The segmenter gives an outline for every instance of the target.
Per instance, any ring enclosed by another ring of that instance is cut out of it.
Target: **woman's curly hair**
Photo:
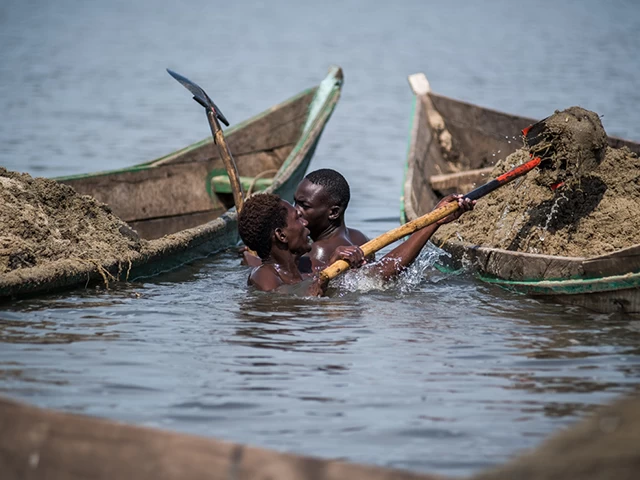
[[[249,248],[257,252],[258,256],[264,261],[269,256],[271,249],[271,243],[273,232],[278,228],[282,228],[286,227],[287,221],[287,208],[281,201],[280,196],[273,194],[256,194],[247,199],[241,212],[238,219],[238,227],[240,236],[245,245]]]

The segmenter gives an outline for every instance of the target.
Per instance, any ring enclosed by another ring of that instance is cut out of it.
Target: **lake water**
[[[385,288],[357,278],[345,278],[331,298],[308,300],[247,291],[246,272],[233,252],[224,252],[165,275],[105,291],[91,288],[0,306],[0,393],[38,405],[221,438],[285,451],[453,475],[469,474],[513,456],[602,403],[635,388],[640,378],[640,323],[622,315],[603,315],[519,296],[462,276],[443,275],[431,268],[435,252],[427,249],[409,274]],[[397,226],[412,99],[406,76],[423,70],[436,92],[496,109],[539,118],[575,104],[598,112],[608,134],[639,140],[640,6],[634,1],[543,1],[521,6],[505,0],[484,2],[378,1],[272,2],[170,1],[4,0],[0,10],[0,165],[39,176],[54,176],[123,167],[155,158],[210,135],[202,110],[165,71],[168,66],[202,85],[232,123],[237,123],[320,81],[332,63],[344,67],[344,92],[321,140],[310,168],[338,168],[349,180],[353,193],[346,221],[372,237]]]

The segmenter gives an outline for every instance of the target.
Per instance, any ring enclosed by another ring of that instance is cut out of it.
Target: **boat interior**
[[[466,193],[491,179],[492,166],[500,159],[505,158],[523,145],[521,130],[538,120],[513,115],[488,109],[432,93],[417,96],[409,162],[415,162],[411,179],[411,207],[418,209],[415,213],[419,216],[431,210],[443,196],[453,193]],[[609,137],[609,146],[616,148],[625,146],[640,154],[639,144],[614,137]]]

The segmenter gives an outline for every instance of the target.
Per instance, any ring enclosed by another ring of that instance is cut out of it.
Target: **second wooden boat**
[[[409,77],[409,82],[415,95],[402,203],[402,221],[410,221],[432,210],[442,196],[457,192],[464,193],[489,180],[495,152],[507,156],[523,145],[514,138],[523,129],[538,120],[496,111],[442,96],[432,92],[426,76],[420,73]],[[440,268],[449,270],[467,268],[483,281],[499,285],[514,291],[586,307],[601,312],[622,312],[640,314],[640,244],[605,255],[592,258],[534,254],[468,244],[452,239],[439,238],[436,232],[433,241],[452,256],[442,258]],[[614,148],[627,147],[636,154],[640,154],[640,144],[609,136],[609,145]]]

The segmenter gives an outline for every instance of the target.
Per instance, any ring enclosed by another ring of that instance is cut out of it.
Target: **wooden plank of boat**
[[[8,299],[90,284],[108,279],[129,279],[156,274],[239,243],[236,214],[227,175],[217,148],[209,138],[153,161],[118,170],[64,177],[55,179],[71,186],[79,193],[89,195],[109,205],[113,212],[135,229],[142,238],[150,241],[144,253],[124,259],[116,258],[98,265],[63,260],[51,264],[46,268],[16,270],[0,276],[0,301]],[[339,99],[344,74],[339,67],[332,67],[321,83],[258,115],[227,129],[225,135],[244,183],[245,191],[266,190],[291,201],[296,187],[305,174],[322,133]]]
[[[277,452],[256,447],[150,428],[128,425],[109,420],[38,408],[0,397],[0,471],[3,480],[43,479],[56,480],[81,479],[86,480],[113,479],[160,480],[197,479],[218,480],[262,479],[297,480],[445,480],[439,476]],[[504,464],[467,478],[478,480],[525,479],[588,479],[614,478],[618,480],[636,479],[640,461],[640,399],[637,395],[618,399],[590,416],[552,436],[535,449]]]
[[[107,479],[166,480],[172,479],[207,480],[259,479],[304,480],[373,479],[384,480],[434,480],[438,477],[373,466],[366,466],[283,453],[212,439],[122,424],[117,422],[72,414],[40,409],[0,397],[0,477],[6,480],[40,478],[52,480],[82,479],[87,480]]]
[[[520,138],[508,135],[518,135],[522,129],[537,121],[534,119],[500,112],[442,96],[433,92],[425,75],[421,73],[409,76],[409,82],[414,93],[413,111],[401,213],[402,221],[410,221],[430,211],[444,195],[456,192],[467,192],[482,179],[492,164],[496,151],[505,157],[523,145]],[[475,273],[479,279],[519,292],[586,307],[601,312],[619,311],[634,314],[640,314],[640,244],[604,256],[591,258],[553,256],[509,251],[501,249],[464,244],[454,238],[442,238],[436,233],[433,238],[434,242],[452,255],[441,260],[440,269],[455,270],[464,266]],[[640,144],[609,136],[609,145],[615,148],[625,146],[640,155]]]

